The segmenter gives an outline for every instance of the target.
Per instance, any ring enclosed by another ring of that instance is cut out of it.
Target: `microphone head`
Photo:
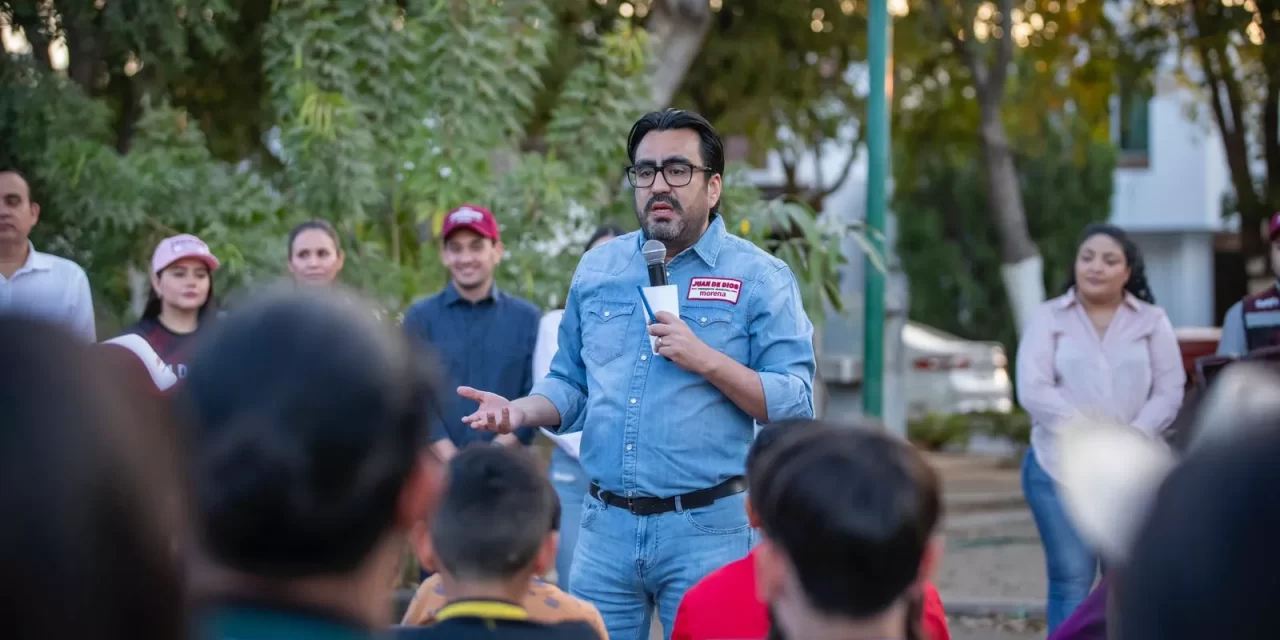
[[[662,242],[655,239],[650,239],[645,242],[642,247],[642,254],[645,260],[648,265],[662,264],[665,260],[667,252],[665,245]]]

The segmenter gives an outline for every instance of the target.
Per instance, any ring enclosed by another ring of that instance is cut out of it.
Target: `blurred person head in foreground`
[[[0,361],[7,364],[0,376],[0,405],[4,424],[0,432],[0,574],[6,587],[0,597],[0,612],[5,638],[50,640],[92,638],[107,640],[167,640],[183,637],[185,629],[182,580],[171,542],[180,531],[164,491],[174,485],[166,457],[171,451],[155,444],[151,413],[140,411],[135,389],[121,383],[70,334],[37,321],[0,316]]]
[[[416,528],[412,538],[422,564],[440,575],[436,588],[442,598],[430,598],[443,606],[429,613],[425,628],[401,630],[404,638],[537,637],[594,640],[608,639],[601,617],[594,607],[567,595],[538,579],[555,565],[559,525],[559,505],[556,491],[528,453],[503,447],[475,445],[466,448],[449,462],[448,490],[428,523]],[[410,608],[423,603],[421,594]]]
[[[751,505],[764,534],[756,553],[757,587],[761,601],[769,603],[777,632],[788,638],[921,638],[913,602],[918,600],[921,584],[934,569],[941,555],[941,541],[935,535],[941,512],[939,479],[922,455],[907,443],[868,427],[820,423],[801,428],[784,428],[781,436],[753,465],[749,476]]]
[[[1098,608],[1110,604],[1102,617],[1109,636],[1130,640],[1174,640],[1224,637],[1246,640],[1274,637],[1274,622],[1269,605],[1280,597],[1276,576],[1280,566],[1273,560],[1274,532],[1280,528],[1280,507],[1273,490],[1280,478],[1280,377],[1258,363],[1237,363],[1228,367],[1209,387],[1193,418],[1185,457],[1127,427],[1079,417],[1065,433],[1063,484],[1068,510],[1084,537],[1099,549],[1111,568],[1108,593],[1097,594]]]
[[[431,508],[442,470],[427,450],[429,415],[437,405],[435,377],[424,358],[394,333],[341,295],[324,288],[295,288],[259,298],[229,317],[199,350],[184,396],[191,422],[189,448],[195,531],[201,552],[196,595],[204,599],[201,624],[206,637],[242,639],[315,634],[353,637],[389,623],[391,588],[402,558],[404,533]]]

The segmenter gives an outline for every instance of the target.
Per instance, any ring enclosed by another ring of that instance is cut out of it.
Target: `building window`
[[[1151,93],[1138,87],[1122,85],[1122,90],[1119,97],[1118,138],[1117,142],[1120,167],[1149,167],[1150,149],[1150,107]]]

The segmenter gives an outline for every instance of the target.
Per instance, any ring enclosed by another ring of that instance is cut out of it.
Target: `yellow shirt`
[[[569,595],[550,583],[535,579],[520,604],[527,612],[530,620],[542,623],[555,623],[575,621],[589,623],[602,640],[608,640],[608,634],[601,615],[593,605]],[[435,622],[437,613],[447,605],[448,601],[440,575],[435,573],[420,585],[402,621],[403,625],[428,626]]]

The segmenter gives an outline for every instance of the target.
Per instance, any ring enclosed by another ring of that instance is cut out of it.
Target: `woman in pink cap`
[[[124,335],[111,341],[136,353],[147,364],[158,387],[165,389],[181,381],[187,374],[187,362],[195,336],[215,316],[216,308],[213,292],[213,274],[221,264],[204,242],[194,235],[183,234],[163,239],[156,248],[151,263],[151,291],[140,320],[126,330]]]

